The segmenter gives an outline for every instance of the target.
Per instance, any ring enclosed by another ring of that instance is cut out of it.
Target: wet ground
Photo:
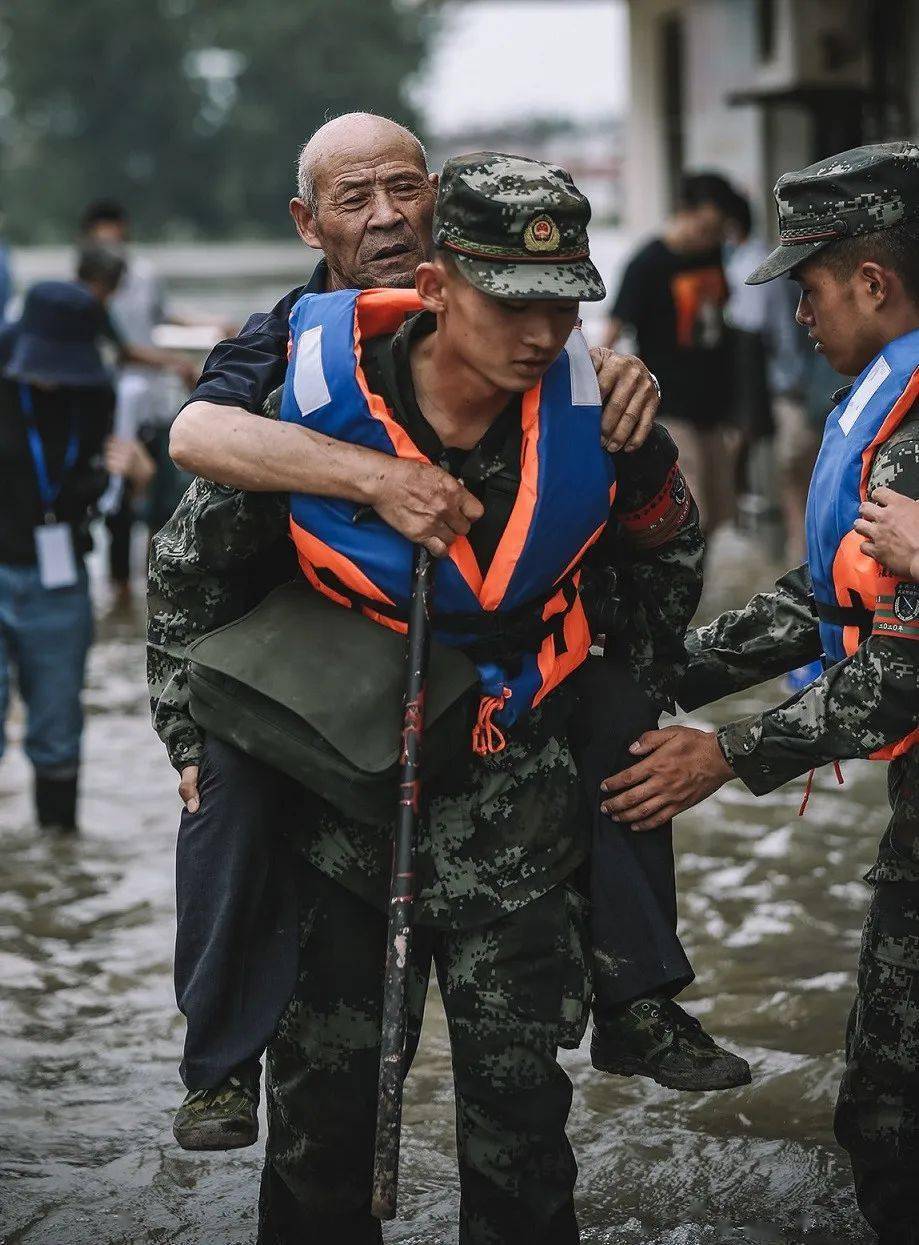
[[[22,724],[14,717],[0,776],[0,1244],[5,1245],[239,1245],[253,1240],[261,1146],[227,1156],[187,1155],[173,1144],[169,1120],[181,1094],[176,1070],[182,1035],[170,979],[174,922],[172,860],[177,811],[174,776],[148,723],[139,626],[127,619],[102,620],[90,663],[82,836],[66,842],[38,833],[31,824],[28,771],[18,748]],[[578,1202],[584,1240],[598,1245],[711,1245],[717,1243],[863,1245],[874,1238],[862,1227],[849,1187],[846,1158],[833,1144],[831,1122],[844,1020],[853,990],[859,929],[868,896],[861,882],[886,817],[882,768],[853,762],[839,790],[831,772],[819,776],[806,818],[799,820],[800,783],[756,802],[736,783],[678,822],[682,932],[699,977],[685,998],[710,1029],[750,1058],[755,1083],[740,1092],[684,1096],[641,1081],[604,1077],[591,1071],[586,1046],[563,1057],[576,1088],[570,1130],[581,1168]],[[448,1047],[439,1002],[432,995],[422,1047],[408,1086],[400,1222],[386,1227],[386,1242],[410,1245],[453,1243],[456,1205]],[[717,562],[722,570],[708,612],[770,580],[757,548],[731,538]],[[716,717],[753,710],[764,698],[759,693],[724,702]]]

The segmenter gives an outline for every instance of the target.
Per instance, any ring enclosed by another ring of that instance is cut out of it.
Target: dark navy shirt
[[[325,291],[328,270],[325,260],[321,258],[307,284],[291,291],[280,300],[270,312],[251,315],[236,337],[219,342],[209,354],[197,384],[184,405],[198,401],[240,407],[252,413],[261,413],[266,399],[285,380],[289,334],[289,318],[294,305],[304,293],[319,293]]]

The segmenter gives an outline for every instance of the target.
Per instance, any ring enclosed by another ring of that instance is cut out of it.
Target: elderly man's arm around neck
[[[399,458],[337,440],[295,424],[275,421],[238,408],[201,401],[187,405],[174,422],[170,438],[170,453],[176,463],[188,471],[246,492],[301,492],[341,498],[373,507],[384,520],[413,542],[424,544],[435,556],[443,556],[454,539],[468,532],[472,522],[481,516],[482,505],[461,483],[441,468]],[[220,432],[219,462],[215,464],[214,440],[215,428]]]

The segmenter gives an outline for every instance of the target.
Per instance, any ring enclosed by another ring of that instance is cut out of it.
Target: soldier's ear
[[[859,283],[870,302],[879,310],[888,302],[892,287],[892,280],[896,277],[891,271],[874,261],[867,260],[859,265],[858,272]]]
[[[425,310],[438,314],[446,309],[445,293],[447,281],[447,274],[446,269],[440,261],[422,262],[415,270],[415,288]]]
[[[314,212],[307,202],[297,196],[290,200],[289,209],[294,221],[299,236],[304,243],[314,249],[323,249],[316,230],[316,221]]]

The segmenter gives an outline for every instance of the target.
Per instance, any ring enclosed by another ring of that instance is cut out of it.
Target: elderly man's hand
[[[635,830],[649,830],[662,825],[684,810],[701,802],[735,776],[724,757],[714,733],[679,726],[644,733],[630,748],[632,755],[646,758],[601,783],[601,789],[612,796],[602,804],[603,811],[617,820],[629,824]]]
[[[373,507],[384,520],[412,542],[423,544],[434,556],[443,557],[457,537],[468,533],[472,523],[484,514],[483,505],[460,482],[441,468],[413,461],[393,458],[385,467],[374,488]]]
[[[862,552],[873,558],[895,574],[919,581],[919,503],[888,488],[883,487],[873,490],[871,499],[860,506],[860,518],[854,524],[854,530],[867,539],[860,546]]]
[[[186,809],[189,813],[196,813],[200,807],[200,797],[198,787],[199,765],[194,765],[184,766],[181,772],[178,790],[180,796]]]
[[[610,452],[623,451],[630,452],[640,448],[648,436],[660,403],[660,391],[652,375],[643,363],[635,357],[619,354],[608,348],[592,347],[590,351],[604,405],[601,432],[603,447]]]

